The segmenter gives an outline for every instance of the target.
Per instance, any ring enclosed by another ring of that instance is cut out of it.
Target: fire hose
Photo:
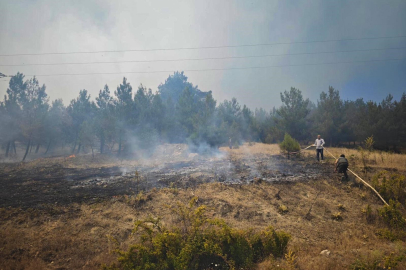
[[[352,174],[360,180],[367,186],[375,192],[376,194],[382,201],[385,205],[389,206],[389,205],[382,197],[376,189],[374,188],[359,176],[354,172],[350,169],[348,169]],[[337,158],[329,151],[324,147],[323,147],[327,152],[329,154],[335,159]],[[309,146],[301,150],[301,151],[306,150],[311,147],[316,145],[313,144]]]

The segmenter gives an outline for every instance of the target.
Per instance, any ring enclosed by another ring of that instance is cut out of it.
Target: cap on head
[[[345,155],[343,154],[341,154],[340,157],[345,157]]]

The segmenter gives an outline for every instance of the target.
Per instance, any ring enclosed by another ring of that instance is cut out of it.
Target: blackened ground
[[[0,167],[0,207],[41,208],[48,204],[62,205],[85,202],[90,203],[120,195],[132,195],[153,188],[171,187],[176,188],[192,187],[206,182],[220,182],[231,185],[248,185],[258,181],[277,182],[306,181],[333,174],[333,168],[328,164],[319,163],[310,158],[298,158],[289,161],[285,156],[275,155],[271,156],[263,155],[250,155],[240,158],[233,158],[228,155],[222,157],[196,156],[186,161],[166,163],[154,167],[146,165],[135,167],[121,167],[117,166],[94,168],[70,168],[57,164],[46,167],[25,168],[14,164],[8,164]]]

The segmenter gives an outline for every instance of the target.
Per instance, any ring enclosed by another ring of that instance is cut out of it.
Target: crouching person
[[[339,172],[337,173],[344,173],[345,178],[346,180],[350,179],[348,177],[347,171],[348,167],[348,160],[346,159],[344,154],[341,154],[339,158],[337,159],[335,163],[336,167],[336,170],[334,170]]]

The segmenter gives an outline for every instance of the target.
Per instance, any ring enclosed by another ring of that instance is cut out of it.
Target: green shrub
[[[350,267],[350,269],[355,270],[369,270],[392,269],[396,269],[397,266],[399,262],[403,261],[405,258],[404,252],[400,251],[402,252],[396,252],[399,254],[396,254],[393,252],[386,256],[380,253],[377,253],[373,252],[373,253],[366,256],[359,257]]]
[[[382,171],[378,173],[373,177],[372,183],[374,187],[381,195],[385,200],[395,200],[399,202],[405,206],[406,204],[406,176],[396,173],[389,173],[386,171]]]
[[[382,207],[382,208],[378,210],[379,215],[382,220],[389,228],[393,229],[406,230],[406,222],[402,215],[402,214],[399,209],[401,207],[400,203],[393,201],[395,200],[390,200],[389,205],[386,205]]]
[[[280,149],[283,151],[289,152],[293,152],[300,151],[300,144],[287,133],[285,133],[284,139],[282,143],[280,145]]]
[[[196,207],[196,198],[193,198],[188,205],[179,204],[175,207],[168,207],[177,221],[177,226],[169,228],[165,227],[158,218],[150,218],[136,222],[134,232],[137,236],[138,242],[130,247],[128,251],[116,250],[119,256],[117,265],[107,266],[103,269],[207,269],[213,264],[217,265],[215,269],[231,269],[252,268],[254,264],[261,261],[270,255],[281,258],[286,251],[291,236],[284,232],[276,232],[272,227],[260,232],[255,232],[251,230],[238,230],[232,228],[220,219],[208,219],[205,214],[205,206]]]

